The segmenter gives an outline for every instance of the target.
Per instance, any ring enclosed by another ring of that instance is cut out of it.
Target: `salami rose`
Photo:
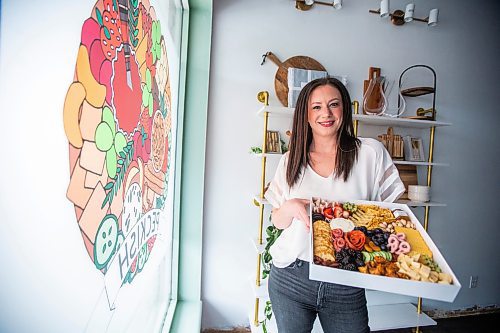
[[[365,243],[366,238],[363,232],[359,230],[354,230],[350,232],[349,232],[344,235],[344,238],[348,247],[355,250],[362,250]]]

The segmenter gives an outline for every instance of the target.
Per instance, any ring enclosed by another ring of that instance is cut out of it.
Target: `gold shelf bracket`
[[[258,101],[266,105],[267,106],[270,104],[268,103],[269,97],[269,92],[267,91],[262,91],[258,93],[257,97]]]

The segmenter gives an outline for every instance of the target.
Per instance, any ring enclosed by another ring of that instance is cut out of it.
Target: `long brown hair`
[[[292,133],[290,141],[290,147],[286,175],[287,184],[291,187],[298,182],[300,176],[310,162],[310,157],[309,153],[312,140],[312,130],[308,122],[308,104],[310,96],[313,90],[320,86],[330,85],[338,89],[341,95],[343,107],[343,113],[342,122],[337,133],[337,146],[335,172],[335,177],[347,181],[351,173],[354,164],[357,159],[359,147],[362,142],[354,136],[354,128],[352,122],[352,113],[351,100],[348,92],[344,85],[338,80],[330,77],[313,80],[303,87],[297,99],[293,120]]]

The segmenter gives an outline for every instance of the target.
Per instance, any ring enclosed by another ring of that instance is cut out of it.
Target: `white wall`
[[[337,12],[328,7],[316,6],[307,13],[294,10],[294,2],[286,0],[267,0],[244,1],[216,0],[214,7],[206,171],[202,291],[204,328],[248,325],[247,315],[254,304],[247,279],[254,273],[257,259],[249,239],[257,236],[258,210],[252,203],[251,197],[259,190],[260,162],[248,154],[249,147],[261,145],[262,119],[255,114],[261,106],[255,97],[260,90],[271,92],[271,104],[280,105],[274,94],[274,77],[277,67],[269,60],[261,67],[261,55],[271,50],[283,61],[295,55],[307,55],[319,61],[330,73],[348,75],[348,88],[353,99],[362,100],[362,85],[370,66],[382,67],[382,75],[395,80],[407,66],[419,63],[428,64],[437,71],[437,108],[439,120],[453,123],[453,127],[437,129],[435,160],[450,163],[451,167],[433,168],[433,196],[435,200],[445,202],[448,207],[431,209],[429,233],[464,286],[454,303],[424,301],[424,309],[460,309],[474,305],[485,306],[500,303],[500,268],[496,259],[498,236],[497,194],[500,177],[498,172],[500,147],[498,130],[499,118],[497,89],[500,70],[498,63],[500,27],[494,16],[500,9],[497,2],[444,1],[430,0],[416,2],[415,17],[426,17],[429,9],[437,6],[440,10],[440,23],[432,29],[418,22],[396,27],[367,11],[378,8],[378,1],[344,1],[344,8]],[[479,275],[478,288],[468,289],[469,275]],[[392,0],[391,9],[404,8],[407,1]],[[271,127],[287,126],[286,121],[270,123]],[[393,95],[390,103],[396,103]]]

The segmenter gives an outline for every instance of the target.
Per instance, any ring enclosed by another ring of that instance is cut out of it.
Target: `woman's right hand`
[[[280,208],[273,210],[272,215],[272,221],[275,226],[280,229],[286,229],[291,223],[294,218],[303,221],[309,231],[310,225],[310,220],[306,210],[306,206],[311,202],[306,199],[295,198],[285,201]]]

